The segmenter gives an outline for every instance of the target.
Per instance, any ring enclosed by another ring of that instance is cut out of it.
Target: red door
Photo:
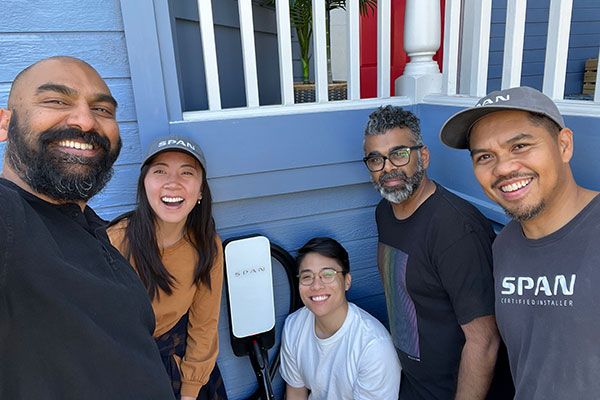
[[[372,15],[360,17],[360,68],[361,90],[361,98],[369,98],[377,96],[377,17],[376,12]],[[409,60],[403,47],[404,21],[406,0],[391,0],[391,72],[391,95],[394,96],[394,85],[395,79],[402,75],[405,65]],[[443,47],[442,45],[434,57],[441,69],[442,65]],[[445,0],[440,0],[441,5],[442,25],[441,29],[442,37],[441,43],[443,43],[444,20],[443,22]]]

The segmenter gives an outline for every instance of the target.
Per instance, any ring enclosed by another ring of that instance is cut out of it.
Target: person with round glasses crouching
[[[378,320],[346,299],[346,291],[350,289],[351,279],[348,253],[338,242],[330,238],[317,237],[310,240],[298,250],[296,261],[298,268],[299,290],[304,307],[287,317],[282,335],[281,375],[285,381],[287,399],[398,399],[400,380],[400,365],[390,334]]]

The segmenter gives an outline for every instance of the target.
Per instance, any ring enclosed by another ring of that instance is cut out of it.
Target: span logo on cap
[[[510,94],[507,94],[506,97],[501,96],[499,95],[494,98],[496,99],[489,98],[485,98],[474,107],[479,107],[494,104],[503,101],[509,101],[510,99]]]
[[[183,140],[174,140],[170,140],[160,141],[158,144],[158,148],[162,148],[161,147],[174,145],[179,146],[190,148],[190,149],[196,151],[195,146],[190,143]]]

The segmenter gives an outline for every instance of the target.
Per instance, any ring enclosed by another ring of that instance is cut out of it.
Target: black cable
[[[300,300],[297,277],[297,269],[295,260],[288,252],[281,247],[271,242],[271,256],[275,258],[283,267],[286,273],[290,290],[290,305],[288,315],[299,309],[302,304]],[[271,363],[269,363],[268,354],[265,358],[269,371],[270,380],[273,380],[280,365],[280,354],[281,342],[276,352]],[[245,400],[261,400],[261,388],[260,384],[256,391],[249,397]]]

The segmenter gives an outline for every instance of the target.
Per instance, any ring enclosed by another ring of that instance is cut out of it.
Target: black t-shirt
[[[102,220],[87,206],[83,213],[77,204],[54,205],[42,200],[4,179],[0,181],[0,399],[43,399],[47,400],[84,399],[90,400],[173,399],[173,394],[152,334],[154,329],[154,316],[146,291],[130,265],[109,242]]]
[[[452,399],[455,394],[461,353],[465,340],[461,326],[476,318],[494,314],[494,286],[493,282],[491,245],[495,235],[488,220],[469,203],[436,184],[436,191],[406,220],[395,219],[391,205],[387,200],[382,200],[377,207],[376,215],[379,237],[378,264],[385,291],[391,333],[402,364],[401,399]]]

